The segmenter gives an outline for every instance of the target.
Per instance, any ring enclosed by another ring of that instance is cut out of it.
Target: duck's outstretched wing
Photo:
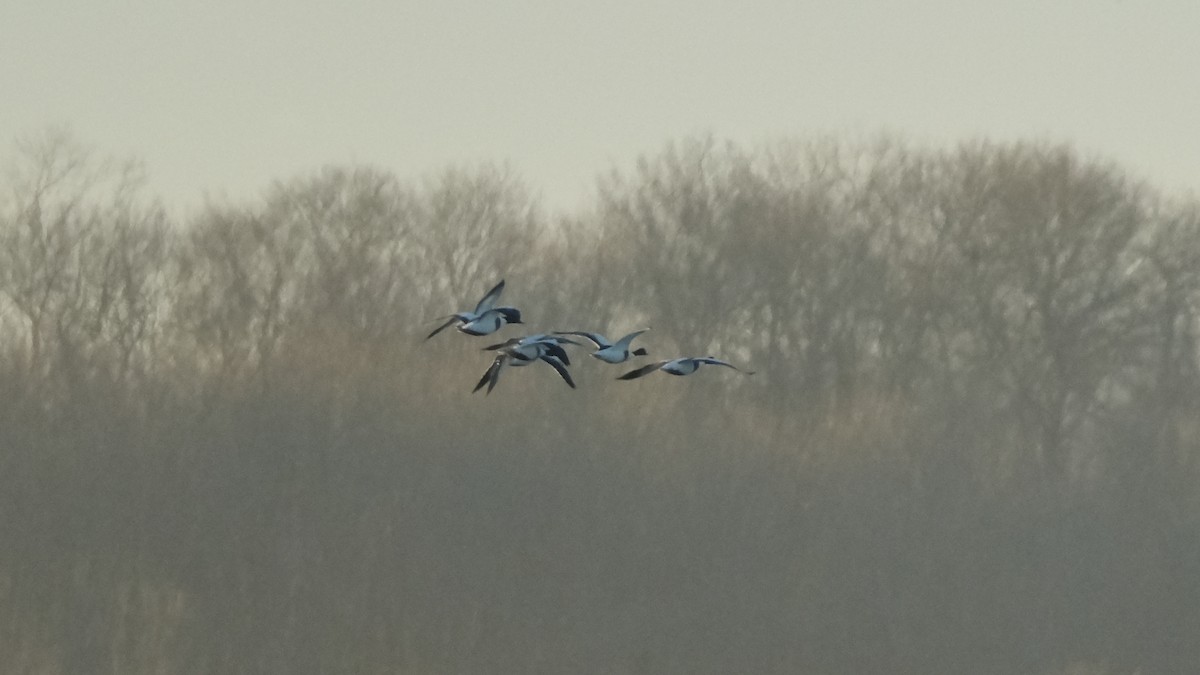
[[[554,331],[552,335],[569,335],[582,337],[594,343],[597,349],[602,349],[612,345],[605,336],[597,333],[584,331]]]
[[[522,342],[523,338],[511,338],[503,342],[491,345],[482,348],[481,351],[494,351],[503,350],[518,345]]]
[[[545,342],[544,345],[545,354],[562,362],[562,365],[569,366],[571,362],[567,353],[563,347],[556,343],[552,342]]]
[[[671,361],[659,361],[654,363],[649,364],[628,372],[618,377],[619,380],[632,380],[646,375],[660,369]]]
[[[552,366],[561,377],[572,389],[577,388],[571,377],[564,363],[554,356],[549,355],[545,355],[539,358]]]
[[[633,339],[646,332],[650,329],[646,328],[629,333],[621,338],[613,345],[620,349],[628,349],[629,346]]]
[[[491,365],[483,375],[472,391],[472,394],[476,392],[486,384],[488,385],[486,393],[490,394],[491,390],[495,387],[501,370],[506,359],[506,355],[501,355],[496,357]]]
[[[504,288],[506,282],[502,279],[481,298],[475,309],[475,314],[481,314],[493,308]]]
[[[707,364],[724,366],[730,368],[747,375],[753,375],[755,371],[744,370],[726,361],[712,357],[702,357],[695,359],[698,362]]]
[[[451,326],[464,321],[463,316],[459,314],[455,314],[447,317],[441,317],[437,320],[445,320],[445,323],[440,325],[428,335],[426,336],[425,340],[429,339]]]

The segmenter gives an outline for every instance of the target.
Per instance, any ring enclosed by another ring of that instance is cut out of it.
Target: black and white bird
[[[630,380],[638,378],[659,370],[677,376],[685,376],[694,373],[704,364],[725,366],[747,375],[753,375],[754,371],[743,370],[726,361],[709,356],[705,357],[687,357],[655,362],[628,372],[618,377],[619,380]]]
[[[579,342],[553,334],[540,333],[511,338],[503,342],[484,347],[482,351],[503,351],[514,352],[519,355],[523,354],[534,357],[539,350],[548,350],[551,355],[570,365],[569,357],[562,346],[567,344],[579,346]]]
[[[630,333],[613,342],[608,340],[605,336],[597,333],[582,331],[555,331],[553,335],[571,335],[585,338],[595,344],[597,349],[590,355],[606,363],[615,364],[623,363],[634,356],[644,356],[649,353],[642,347],[631,351],[629,348],[632,341],[641,334],[646,332],[650,329],[642,329]]]
[[[478,336],[486,335],[496,332],[505,324],[522,324],[520,311],[515,308],[506,306],[496,307],[495,304],[504,288],[506,282],[502,280],[488,291],[478,303],[473,312],[460,312],[440,318],[447,320],[424,339],[428,340],[448,327],[456,325],[459,331],[469,335]]]
[[[567,370],[570,360],[562,344],[579,344],[568,339],[544,334],[536,334],[519,338],[513,338],[502,343],[489,346],[484,349],[500,352],[472,391],[477,391],[487,383],[487,394],[496,386],[501,370],[507,365],[514,367],[526,366],[539,361],[548,363],[571,388],[575,388],[575,384]]]

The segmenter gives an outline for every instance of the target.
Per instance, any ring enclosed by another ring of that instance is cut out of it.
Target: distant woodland
[[[341,673],[1095,675],[1195,673],[1200,654],[1200,200],[1160,192],[1112,163],[1065,144],[973,141],[950,148],[919,147],[902,139],[781,141],[751,149],[705,137],[681,139],[597,180],[594,202],[576,214],[548,215],[531,187],[501,165],[459,166],[408,179],[373,166],[329,166],[279,180],[251,202],[217,202],[175,219],[148,193],[138,164],[115,160],[60,131],[28,135],[0,155],[0,673],[33,675]],[[448,331],[425,343],[433,318],[469,307],[501,277],[527,325],[506,327],[498,338],[557,329],[621,334],[644,326],[649,359],[715,354],[759,372],[751,378],[717,367],[683,379],[659,373],[629,383],[614,379],[625,370],[572,350],[573,391],[548,367],[507,371],[491,396],[470,391],[490,362],[483,339]]]

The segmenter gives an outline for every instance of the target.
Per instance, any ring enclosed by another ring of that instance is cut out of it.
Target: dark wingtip
[[[488,394],[495,385],[497,370],[497,364],[495,360],[492,365],[485,372],[472,391],[473,394],[483,387],[485,383],[488,384]]]
[[[633,355],[638,356],[648,356],[648,351],[643,348],[638,348],[632,352]]]

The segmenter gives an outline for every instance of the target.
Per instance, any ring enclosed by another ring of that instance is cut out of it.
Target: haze
[[[0,141],[50,125],[68,124],[78,137],[110,152],[145,159],[152,189],[177,209],[197,206],[206,194],[239,198],[259,194],[271,181],[332,162],[372,163],[409,177],[453,163],[506,160],[554,208],[573,209],[589,199],[596,174],[659,148],[666,140],[701,132],[751,145],[784,136],[869,135],[884,129],[939,146],[982,135],[997,140],[1037,138],[1071,142],[1084,151],[1109,157],[1167,190],[1193,189],[1200,172],[1200,134],[1197,130],[1200,4],[1188,1],[1120,1],[724,2],[368,2],[348,3],[219,0],[202,3],[49,1],[6,4],[0,18]]]
[[[231,3],[25,3],[0,15],[0,133],[15,139],[0,155],[0,672],[47,675],[367,674],[1194,675],[1200,655],[1200,202],[1197,194],[1197,4],[1052,1],[1039,3],[799,3],[519,5]],[[488,344],[530,333],[595,330],[613,337],[636,330],[644,353],[610,365],[576,344],[490,380]],[[498,307],[463,330],[431,331],[503,280]],[[659,360],[707,355],[723,360],[682,377]]]

